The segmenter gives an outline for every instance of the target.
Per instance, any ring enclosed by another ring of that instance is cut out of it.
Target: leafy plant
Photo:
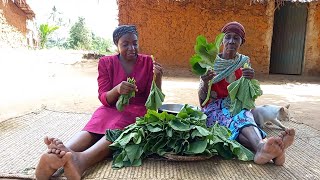
[[[60,27],[58,26],[50,26],[47,24],[41,24],[39,28],[40,34],[40,48],[42,49],[44,48],[47,41],[48,41],[48,37],[56,30]]]
[[[255,102],[256,98],[262,95],[263,93],[260,87],[258,80],[254,79],[249,79],[242,77],[236,81],[233,82],[227,87],[231,101],[231,106],[230,111],[232,115],[234,115],[238,114],[241,110],[245,109],[249,110],[254,108],[255,106]],[[244,68],[252,68],[248,65],[250,64],[245,63]]]
[[[110,51],[111,50],[109,50],[112,45],[112,42],[110,40],[97,36],[93,33],[92,34],[92,50],[93,50],[99,53],[100,54],[105,54]]]
[[[92,38],[91,35],[92,35],[88,28],[87,28],[85,23],[85,19],[81,17],[79,17],[77,22],[71,27],[70,32],[69,31],[70,36],[68,40],[68,46],[73,49],[84,49],[88,50],[91,49]]]
[[[162,104],[164,100],[165,96],[163,92],[157,86],[155,82],[155,80],[156,76],[154,75],[153,79],[152,84],[148,98],[145,104],[146,108],[149,109],[154,110],[158,110],[158,109]],[[151,56],[152,58],[152,60],[154,60],[153,56]]]
[[[216,37],[214,42],[210,43],[208,43],[205,37],[201,35],[197,37],[196,42],[196,44],[194,48],[196,54],[191,57],[190,62],[192,68],[192,72],[196,74],[197,75],[202,75],[206,74],[208,70],[213,70],[215,61],[220,49],[220,46],[224,36],[224,33],[219,33]],[[209,99],[210,95],[210,90],[212,85],[212,81],[213,80],[209,81],[209,88],[206,99],[205,100],[202,105],[203,106],[206,104]]]
[[[215,60],[219,52],[220,46],[224,36],[224,33],[220,33],[216,38],[214,42],[210,43],[208,43],[205,37],[201,35],[196,38],[196,44],[194,48],[196,54],[191,57],[190,62],[190,63],[192,67],[192,72],[198,75],[203,75],[209,70],[213,70]]]
[[[123,111],[123,108],[127,105],[129,104],[129,99],[133,97],[135,97],[135,91],[133,91],[127,94],[121,94],[116,103],[116,107],[118,111]],[[132,78],[128,77],[127,79],[127,83],[128,82],[135,85],[135,81],[136,82],[134,78]]]
[[[149,110],[145,116],[137,118],[136,123],[128,126],[122,132],[119,130],[106,130],[106,139],[113,142],[109,147],[114,150],[112,168],[120,168],[130,166],[140,166],[144,158],[152,154],[157,154],[162,156],[166,153],[170,153],[187,156],[205,155],[210,157],[215,155],[219,155],[226,159],[230,159],[236,157],[240,160],[246,161],[253,160],[253,153],[237,142],[229,139],[230,131],[226,128],[217,124],[210,128],[207,128],[205,124],[207,116],[200,111],[186,104],[179,113],[175,116],[166,112],[158,113],[153,110]]]
[[[153,79],[151,88],[150,93],[146,102],[145,105],[147,109],[156,110],[161,106],[163,101],[164,101],[165,96],[162,92],[156,85],[155,81]]]

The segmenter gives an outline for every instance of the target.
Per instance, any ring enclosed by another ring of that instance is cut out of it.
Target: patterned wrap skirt
[[[238,140],[238,137],[242,129],[249,126],[254,126],[256,130],[260,133],[262,139],[264,139],[267,135],[264,131],[259,128],[255,122],[252,114],[250,110],[243,110],[239,113],[234,116],[232,116],[229,110],[230,106],[230,99],[228,98],[222,98],[211,102],[205,107],[201,110],[207,115],[207,121],[206,123],[207,127],[213,126],[216,123],[220,124],[219,125],[227,127],[231,132],[231,136],[228,138],[231,140]]]

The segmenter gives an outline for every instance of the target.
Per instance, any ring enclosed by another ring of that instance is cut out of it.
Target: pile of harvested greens
[[[179,155],[190,156],[202,155],[212,157],[210,156],[219,155],[226,159],[230,159],[235,157],[243,161],[248,161],[253,159],[253,153],[244,147],[236,141],[228,140],[231,132],[226,128],[217,124],[210,128],[207,128],[205,123],[207,116],[200,111],[186,104],[176,116],[166,112],[158,113],[152,110],[148,110],[147,114],[143,117],[137,118],[136,123],[128,126],[123,130],[106,130],[106,136],[107,140],[113,142],[109,147],[114,150],[114,154],[112,168],[120,168],[130,166],[140,166],[144,158],[152,154],[157,154],[162,156],[166,153],[171,153]]]

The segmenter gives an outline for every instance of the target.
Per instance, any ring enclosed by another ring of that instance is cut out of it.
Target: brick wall
[[[1,1],[0,2],[0,47],[18,47],[25,46],[26,42],[26,40],[25,36],[27,31],[26,26],[26,17],[24,13],[11,1],[9,0],[6,4]]]
[[[224,24],[231,21],[237,21],[243,24],[247,32],[246,42],[240,49],[240,53],[248,55],[251,59],[252,64],[257,73],[268,73],[269,69],[270,49],[272,36],[273,18],[273,2],[268,5],[250,5],[250,0],[240,0],[236,1],[232,0],[218,1],[207,0],[197,1],[182,1],[178,2],[168,1],[138,0],[133,1],[119,0],[119,24],[136,24],[139,31],[140,49],[142,53],[153,54],[159,62],[166,66],[189,67],[189,59],[194,53],[195,40],[198,35],[202,34],[206,36],[209,41],[213,41],[215,37]]]

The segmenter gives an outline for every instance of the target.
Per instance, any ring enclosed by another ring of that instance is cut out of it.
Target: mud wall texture
[[[305,59],[304,63],[303,74],[310,75],[320,75],[320,3],[315,2],[309,4],[308,13],[307,32],[306,36],[305,49]]]
[[[167,1],[139,0],[133,1],[119,0],[119,24],[136,24],[139,31],[140,49],[142,53],[153,54],[159,62],[166,66],[189,67],[189,59],[194,53],[194,48],[196,37],[201,34],[207,37],[208,41],[213,41],[224,25],[228,22],[233,21],[237,21],[244,25],[247,34],[246,38],[246,42],[240,49],[240,53],[248,55],[251,59],[252,65],[258,73],[269,73],[269,52],[271,41],[271,37],[267,38],[267,32],[272,32],[272,26],[270,24],[267,13],[268,5],[250,5],[250,0],[242,0],[236,1],[232,0],[216,1],[211,0],[191,1]]]
[[[27,31],[26,24],[26,16],[24,12],[15,5],[12,1],[8,1],[7,3],[0,1],[0,47],[19,47],[25,45],[26,41],[26,40],[25,36]]]
[[[246,42],[240,49],[240,53],[247,55],[251,58],[251,63],[257,74],[269,74],[270,57],[274,18],[274,10],[275,6],[273,1],[263,4],[250,4],[250,0],[223,0],[219,1],[207,0],[165,0],[161,1],[147,0],[138,0],[132,1],[122,0],[118,0],[119,10],[119,24],[135,24],[138,29],[139,33],[140,53],[153,54],[158,62],[165,66],[174,67],[183,67],[190,68],[189,59],[194,53],[194,48],[196,37],[201,34],[207,37],[208,41],[213,41],[224,25],[228,22],[233,21],[237,21],[244,25],[246,32]],[[319,2],[309,4],[311,8],[308,20],[308,31],[306,36],[313,36],[313,38],[307,37],[306,46],[306,51],[304,67],[304,74],[312,74],[319,73],[319,55],[320,37],[318,32],[320,24],[320,17]]]

